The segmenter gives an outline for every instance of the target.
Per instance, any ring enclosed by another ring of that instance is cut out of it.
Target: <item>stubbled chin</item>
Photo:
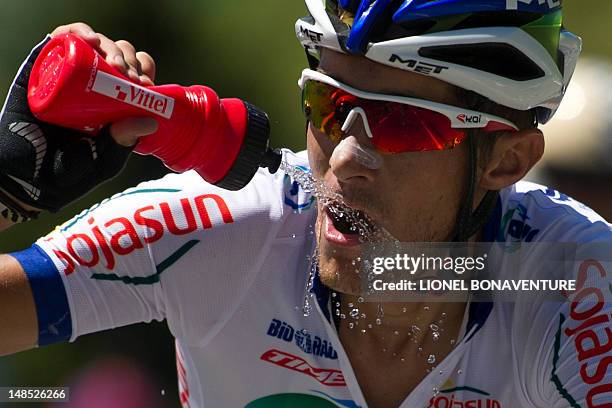
[[[319,274],[321,282],[329,288],[337,292],[354,295],[358,295],[362,293],[362,274],[354,271],[360,267],[357,261],[355,265],[351,264],[360,256],[361,252],[353,249],[333,246],[327,242],[322,232],[321,223],[323,219],[320,215],[317,224],[317,239],[319,250]]]

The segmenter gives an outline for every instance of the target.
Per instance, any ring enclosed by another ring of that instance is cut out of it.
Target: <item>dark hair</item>
[[[518,126],[520,130],[537,128],[537,122],[535,110],[521,111],[500,105],[483,96],[472,91],[457,87],[457,97],[460,104],[464,107],[473,110],[491,114],[501,117],[510,121]],[[479,167],[484,166],[489,158],[496,141],[504,132],[485,132],[477,130],[469,131],[468,137],[476,138],[477,152],[478,157],[477,159]]]

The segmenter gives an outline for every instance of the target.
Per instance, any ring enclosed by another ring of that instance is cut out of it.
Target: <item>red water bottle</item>
[[[157,132],[141,138],[135,149],[137,153],[158,156],[170,169],[180,172],[195,169],[206,181],[231,190],[238,190],[249,182],[259,167],[269,167],[273,173],[280,163],[280,156],[269,148],[269,121],[266,113],[239,99],[220,99],[212,89],[199,85],[184,87],[178,85],[142,86],[135,83],[112,67],[86,42],[73,33],[52,38],[41,51],[32,68],[28,88],[28,100],[31,111],[40,120],[95,135],[106,125],[128,117],[149,116],[155,118],[159,124]]]

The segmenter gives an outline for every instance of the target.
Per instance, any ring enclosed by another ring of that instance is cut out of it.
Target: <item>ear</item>
[[[481,188],[489,190],[499,190],[508,186],[522,179],[533,166],[539,161],[543,154],[544,150],[544,138],[541,130],[535,129],[528,129],[513,133],[508,133],[501,136],[497,139],[494,145],[488,162],[483,170],[479,185]]]

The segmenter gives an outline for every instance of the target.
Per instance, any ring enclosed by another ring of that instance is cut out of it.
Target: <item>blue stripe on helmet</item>
[[[562,8],[559,0],[439,0],[435,1],[429,0],[405,0],[393,14],[393,23],[399,23],[417,21],[423,19],[434,19],[454,15],[481,12],[510,11],[514,10],[544,14],[554,12]],[[358,7],[350,33],[345,45],[348,51],[354,53],[361,53],[365,52],[372,30],[379,19],[385,12],[392,0],[361,0]],[[339,0],[340,6],[348,10],[356,8],[356,0]]]
[[[393,15],[393,21],[396,23],[429,19],[459,14],[478,12],[485,12],[515,10],[545,14],[556,11],[562,8],[559,0],[440,0],[436,1],[426,0],[405,0]]]
[[[345,45],[350,52],[356,53],[360,53],[364,52],[367,45],[370,33],[378,19],[384,14],[391,0],[362,0],[358,10],[355,16],[354,22],[350,33]]]

